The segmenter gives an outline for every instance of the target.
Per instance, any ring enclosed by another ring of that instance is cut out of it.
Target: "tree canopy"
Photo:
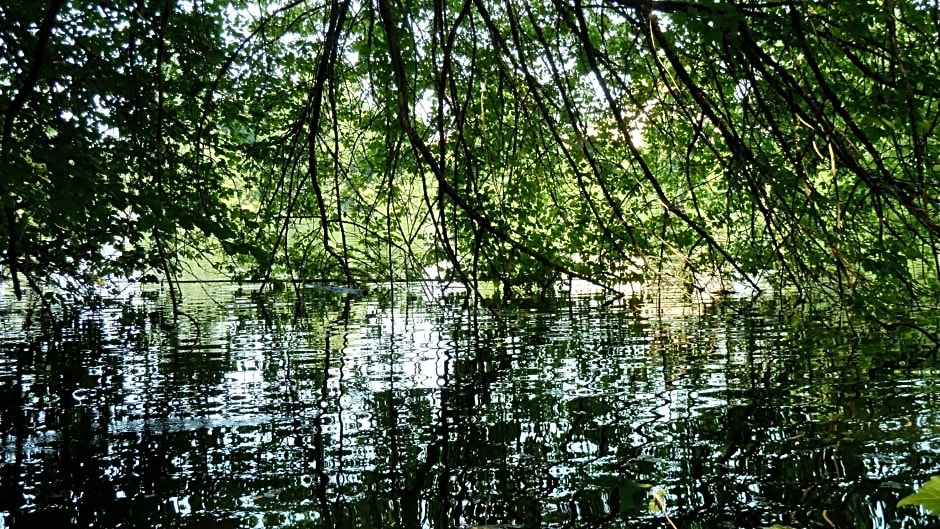
[[[40,291],[52,282],[79,285],[100,277],[154,274],[171,281],[193,262],[206,262],[235,279],[328,278],[345,284],[422,278],[425,267],[445,262],[454,278],[477,290],[479,281],[497,281],[505,294],[543,290],[563,275],[607,286],[638,278],[702,283],[701,278],[737,279],[759,289],[789,290],[800,300],[818,291],[857,310],[887,317],[896,307],[934,302],[940,268],[938,205],[940,162],[940,9],[935,2],[884,0],[880,2],[761,2],[490,0],[261,1],[13,2],[0,5],[0,210],[1,278]]]

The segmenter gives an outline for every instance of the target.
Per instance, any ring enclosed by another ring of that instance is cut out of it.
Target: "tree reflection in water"
[[[684,306],[674,316],[641,304],[606,308],[587,295],[568,306],[503,312],[500,321],[457,305],[428,304],[417,295],[397,303],[310,292],[304,319],[298,319],[291,300],[270,297],[261,312],[247,294],[225,285],[205,294],[187,294],[187,309],[201,324],[200,341],[192,343],[190,321],[168,331],[147,317],[165,301],[132,294],[78,318],[56,337],[13,317],[2,331],[0,370],[4,459],[0,471],[0,510],[4,526],[341,527],[664,527],[663,514],[650,509],[651,490],[665,489],[670,518],[680,527],[758,527],[824,524],[859,527],[929,527],[932,521],[913,509],[895,510],[895,503],[939,468],[938,403],[933,396],[934,370],[883,369],[919,352],[917,340],[903,335],[850,341],[823,321],[796,328],[767,312],[735,303]]]

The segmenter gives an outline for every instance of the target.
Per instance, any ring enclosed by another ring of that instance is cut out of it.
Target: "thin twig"
[[[663,513],[666,520],[672,529],[678,529],[677,527],[668,514],[666,506],[665,501],[662,496],[661,496],[654,491],[650,493],[657,505],[658,505]]]

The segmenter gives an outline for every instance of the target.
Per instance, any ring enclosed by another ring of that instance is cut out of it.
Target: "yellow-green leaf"
[[[910,505],[918,505],[923,507],[935,515],[940,515],[940,476],[934,476],[916,492],[900,500],[897,505],[899,506]]]

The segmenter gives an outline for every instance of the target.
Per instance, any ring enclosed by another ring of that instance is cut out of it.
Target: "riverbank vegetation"
[[[348,286],[425,278],[429,266],[479,294],[481,281],[496,282],[501,298],[546,295],[560,278],[579,278],[606,288],[628,281],[673,282],[707,293],[786,291],[799,303],[821,301],[895,325],[898,312],[935,305],[940,265],[938,216],[940,12],[935,4],[910,0],[854,3],[625,1],[377,0],[363,3],[346,0],[267,2],[222,1],[101,3],[52,1],[44,5],[17,1],[0,7],[0,110],[0,242],[3,275],[19,294],[53,285],[78,287],[106,277],[159,278],[172,284],[197,259],[233,279],[325,279]]]

